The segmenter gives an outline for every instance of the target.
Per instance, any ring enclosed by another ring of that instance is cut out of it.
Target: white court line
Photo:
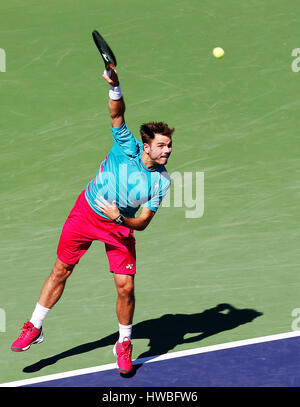
[[[137,358],[132,364],[149,363],[176,358],[187,356],[215,351],[249,345],[272,341],[291,338],[300,336],[300,331],[294,331],[292,332],[284,333],[250,339],[235,341],[222,344],[214,345],[187,350],[174,352],[167,354],[138,359]],[[116,367],[116,363],[112,363],[110,364],[86,368],[55,374],[48,375],[5,383],[0,384],[0,387],[15,387],[33,384],[81,375],[98,372],[115,369]]]

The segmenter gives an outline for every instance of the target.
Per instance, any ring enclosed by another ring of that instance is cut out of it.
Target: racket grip
[[[107,70],[106,68],[104,71],[104,75],[105,74],[109,77],[111,77],[111,69]]]

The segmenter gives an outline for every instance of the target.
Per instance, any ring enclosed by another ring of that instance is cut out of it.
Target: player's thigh
[[[106,243],[105,245],[107,258],[108,258],[110,268],[110,272],[112,273],[124,275],[134,275],[136,272],[136,258],[135,241],[127,240],[126,244],[118,246]]]

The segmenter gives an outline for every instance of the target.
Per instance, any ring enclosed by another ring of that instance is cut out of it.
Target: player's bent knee
[[[72,272],[75,266],[76,265],[72,265],[64,263],[58,259],[57,259],[52,272],[52,277],[56,279],[57,280],[63,280],[67,279]]]
[[[133,298],[134,296],[134,288],[132,287],[123,287],[120,291],[120,295],[127,298]]]
[[[134,298],[134,286],[130,283],[123,285],[118,287],[118,292],[121,297],[128,298]]]

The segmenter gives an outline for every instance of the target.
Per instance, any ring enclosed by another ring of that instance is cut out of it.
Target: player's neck
[[[153,170],[159,167],[160,165],[161,164],[157,164],[155,161],[151,160],[147,153],[144,151],[143,150],[142,159],[143,163],[149,170]]]

